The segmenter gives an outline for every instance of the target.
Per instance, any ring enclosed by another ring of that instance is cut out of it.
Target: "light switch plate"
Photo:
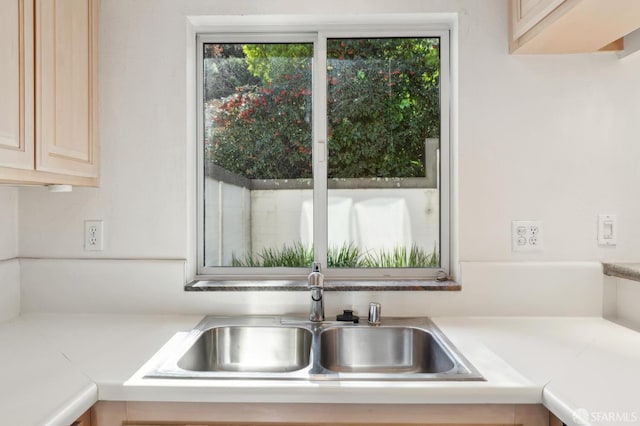
[[[618,232],[617,225],[617,216],[614,214],[598,214],[598,244],[602,246],[616,246],[617,242],[617,236]]]

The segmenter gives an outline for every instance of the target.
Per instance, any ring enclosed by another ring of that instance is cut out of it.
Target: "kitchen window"
[[[449,275],[449,54],[448,31],[381,29],[374,31],[331,31],[312,33],[235,33],[197,35],[198,108],[198,273],[200,277],[251,278],[289,278],[307,276],[314,261],[320,263],[325,276],[336,279],[431,279]]]

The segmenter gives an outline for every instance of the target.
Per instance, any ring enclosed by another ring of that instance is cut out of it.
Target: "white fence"
[[[251,189],[211,178],[205,178],[205,261],[208,266],[229,266],[233,254],[240,256],[246,253],[258,253],[265,248],[278,248],[298,241],[309,247],[312,243],[312,189]],[[368,188],[364,189],[329,189],[328,230],[329,246],[340,246],[344,243],[351,243],[365,251],[389,249],[399,245],[409,247],[414,244],[430,252],[439,243],[439,219],[438,190],[429,188]]]

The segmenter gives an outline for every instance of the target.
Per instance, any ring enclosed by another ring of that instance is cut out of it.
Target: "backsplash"
[[[25,259],[21,261],[23,305],[23,312],[78,313],[131,313],[216,314],[220,315],[241,314],[261,315],[274,314],[295,314],[308,315],[310,299],[308,291],[226,292],[184,292],[183,287],[185,275],[184,261],[60,260]],[[464,262],[462,266],[463,291],[373,292],[325,292],[325,310],[328,319],[347,308],[366,316],[369,301],[382,303],[382,316],[602,316],[602,270],[599,262],[516,263]]]
[[[20,313],[20,269],[19,260],[13,259],[11,260],[0,260],[0,322],[12,319]]]
[[[20,266],[17,258],[18,252],[18,188],[0,186],[0,322],[10,319],[18,315],[20,310]]]

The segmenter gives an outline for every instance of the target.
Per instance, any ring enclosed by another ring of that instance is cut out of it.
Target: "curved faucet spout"
[[[324,277],[320,270],[320,263],[314,261],[312,271],[308,277],[308,284],[311,294],[310,317],[310,321],[315,322],[320,322],[324,321],[324,310],[323,295]]]

